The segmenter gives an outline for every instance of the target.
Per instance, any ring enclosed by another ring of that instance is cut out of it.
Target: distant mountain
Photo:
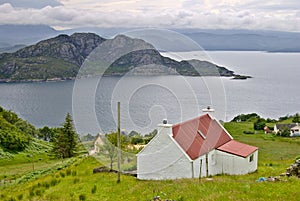
[[[254,32],[255,31],[243,32],[234,32],[230,33],[229,31],[223,32],[213,31],[215,32],[198,32],[182,33],[189,37],[200,45],[203,49],[208,50],[222,50],[229,51],[227,50],[239,51],[266,51],[279,52],[283,51],[285,52],[289,51],[294,52],[300,52],[300,33],[274,32],[264,32],[260,31]]]
[[[300,52],[300,32],[294,32],[273,31],[257,30],[235,30],[213,29],[174,29],[172,30],[189,37],[200,45],[205,50],[218,50],[255,51],[286,52]],[[109,28],[87,27],[65,30],[56,30],[46,25],[0,25],[0,52],[11,52],[11,48],[16,45],[30,45],[42,40],[56,36],[60,34],[65,34],[70,35],[77,32],[92,32],[107,38],[111,38],[121,33],[125,34],[131,37],[130,32],[136,28]],[[169,51],[177,51],[200,50],[193,47],[189,49],[175,42]],[[164,43],[168,42],[163,40],[158,42],[159,46],[155,45],[156,49],[160,50],[160,46],[165,47]],[[170,47],[170,43],[168,43],[168,47]],[[152,43],[150,39],[148,42]]]
[[[0,48],[4,48],[2,47],[8,48],[8,47],[22,44],[27,45],[32,44],[44,39],[48,38],[53,37],[59,34],[59,31],[56,30],[46,25],[0,25]]]
[[[16,51],[26,46],[26,45],[30,45],[42,40],[58,35],[60,32],[46,25],[0,25],[0,53],[4,53],[4,52],[8,53]]]
[[[60,35],[56,37],[38,42],[37,44],[25,47],[13,53],[6,53],[0,54],[0,81],[39,81],[72,79],[76,77],[80,67],[93,50],[93,55],[97,54],[102,55],[101,62],[110,64],[103,75],[123,75],[129,71],[134,74],[149,75],[178,74],[192,76],[235,76],[234,72],[206,61],[200,61],[196,60],[179,62],[161,55],[151,44],[139,39],[133,39],[123,35],[117,36],[113,39],[105,39],[93,33],[75,33],[70,36],[66,35]],[[97,75],[97,70],[93,71],[87,71],[87,75]],[[88,60],[92,60],[93,56]]]

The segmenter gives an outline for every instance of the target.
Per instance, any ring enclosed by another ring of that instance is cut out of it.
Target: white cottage
[[[103,139],[105,136],[100,133],[96,136],[96,137],[94,141],[93,140],[93,145],[94,145],[93,149],[89,151],[89,155],[93,155],[99,153],[100,149],[99,151],[99,146],[105,145],[104,144]]]
[[[218,121],[212,118],[208,113],[199,117],[177,124],[173,125],[165,123],[158,126],[158,133],[137,156],[137,179],[150,180],[178,179],[181,178],[196,178],[219,174],[228,174],[232,175],[243,174],[254,172],[257,168],[258,152],[258,148],[235,141],[232,137]]]

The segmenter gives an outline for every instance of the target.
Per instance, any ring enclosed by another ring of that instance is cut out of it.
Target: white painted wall
[[[180,178],[192,178],[192,164],[187,155],[183,152],[179,146],[172,137],[172,125],[165,124],[158,127],[158,133],[149,143],[137,156],[137,175],[138,179],[149,180],[179,179]]]
[[[254,161],[250,162],[250,157],[252,154],[245,158],[220,151],[216,150],[217,154],[217,168],[218,174],[222,174],[237,175],[245,174],[253,172],[257,170],[258,155],[258,151],[253,152],[253,160]]]

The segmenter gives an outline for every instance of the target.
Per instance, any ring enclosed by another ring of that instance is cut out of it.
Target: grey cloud
[[[23,1],[17,0],[0,0],[0,4],[8,3],[12,5],[13,7],[24,8],[32,8],[39,9],[44,7],[49,6],[53,7],[62,5],[61,3],[56,0],[21,0]]]
[[[273,1],[268,0],[264,1],[258,0],[252,0],[251,2],[247,3],[246,2],[240,5],[239,7],[242,9],[247,9],[272,11],[272,10],[276,11],[281,10],[298,10],[300,9],[300,5],[299,0],[271,0]]]
[[[107,12],[104,10],[90,9],[88,11],[79,7],[73,7],[73,8],[61,6],[55,7],[45,7],[41,9],[16,9],[8,4],[0,5],[0,24],[46,24],[52,26],[71,28],[92,26],[97,27],[150,27],[173,28],[213,28],[230,29],[234,28],[243,29],[269,29],[295,31],[300,31],[300,27],[295,25],[299,24],[299,11],[292,11],[276,13],[277,12],[253,9],[242,9],[238,7],[230,7],[218,8],[213,10],[207,9],[200,9],[196,7],[193,9],[184,8],[174,9],[163,9],[155,8],[147,10],[143,12],[133,12],[126,10],[119,10],[116,12]],[[246,6],[244,4],[240,6]]]

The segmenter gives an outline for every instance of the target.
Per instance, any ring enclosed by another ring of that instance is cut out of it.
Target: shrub
[[[262,118],[257,119],[254,123],[254,130],[263,130],[266,124],[266,120]]]
[[[42,195],[42,191],[38,189],[38,191],[37,189],[35,193],[37,196],[41,196]]]
[[[52,179],[50,183],[51,186],[54,186],[58,184],[60,182],[56,179]]]
[[[251,119],[260,118],[260,117],[259,115],[255,113],[250,113],[252,114],[241,114],[233,118],[234,119],[230,121],[233,122],[243,122],[251,120]]]
[[[48,182],[45,182],[41,185],[47,189],[51,186],[50,185]]]
[[[71,170],[69,169],[66,170],[66,174],[67,176],[71,175]]]
[[[72,171],[72,176],[76,176],[77,175],[77,171],[75,170]]]
[[[81,201],[85,201],[86,200],[86,196],[84,194],[80,194],[79,196],[79,200]]]
[[[97,185],[96,187],[95,183],[91,191],[92,194],[96,193],[97,189]]]
[[[181,196],[176,200],[180,201],[184,201],[184,198]]]
[[[60,175],[63,179],[65,177],[65,173],[64,172],[60,172]]]
[[[252,131],[243,131],[244,134],[254,134],[254,132]]]
[[[284,127],[279,133],[280,136],[285,137],[289,137],[290,135],[290,131],[288,127]]]
[[[81,180],[77,178],[76,177],[73,181],[73,184],[75,184],[79,182]]]
[[[18,200],[22,200],[23,198],[23,194],[20,194],[17,196]]]
[[[34,191],[35,190],[31,189],[29,191],[29,196],[32,197],[34,196]]]

